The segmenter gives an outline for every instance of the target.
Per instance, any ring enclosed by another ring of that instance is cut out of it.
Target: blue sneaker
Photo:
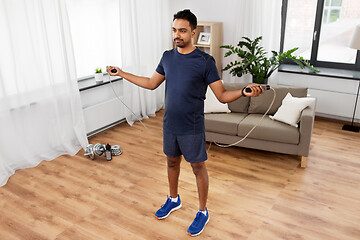
[[[161,208],[155,213],[155,217],[160,220],[161,219],[163,219],[169,216],[170,213],[181,208],[182,205],[181,204],[180,196],[178,194],[178,201],[176,202],[172,202],[170,197],[169,196],[165,204],[161,206]]]
[[[202,233],[206,224],[208,223],[209,219],[209,214],[207,208],[206,211],[206,216],[199,210],[193,222],[190,226],[187,231],[187,234],[191,236],[196,236]]]

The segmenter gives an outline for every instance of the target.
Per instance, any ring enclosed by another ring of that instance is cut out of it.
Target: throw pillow
[[[269,116],[271,119],[283,122],[292,126],[297,127],[298,127],[298,122],[299,122],[302,110],[309,106],[309,105],[315,101],[315,99],[313,98],[306,98],[308,97],[301,98],[293,97],[289,92],[285,97],[282,102],[282,104],[274,115],[275,116]]]
[[[276,97],[273,105],[270,110],[268,114],[273,115],[274,115],[282,103],[282,101],[289,92],[293,97],[306,97],[307,95],[307,88],[299,87],[274,87],[276,92]],[[266,112],[269,107],[275,93],[271,90],[267,91],[257,97],[251,97],[250,99],[250,103],[248,111],[248,113],[252,113],[263,114]]]
[[[204,113],[227,113],[231,112],[229,109],[227,104],[224,104],[218,101],[218,100],[213,92],[210,87],[208,87],[204,104]]]

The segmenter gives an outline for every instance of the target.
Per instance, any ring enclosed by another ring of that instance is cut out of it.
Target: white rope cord
[[[265,113],[261,118],[252,128],[243,138],[236,142],[231,144],[220,144],[216,142],[214,142],[217,146],[222,147],[230,147],[235,145],[245,140],[251,133],[260,123],[270,110],[273,105],[274,102],[276,97],[276,92],[272,87],[270,88],[274,93],[273,99],[269,107]],[[149,129],[135,113],[125,104],[117,94],[113,87],[112,82],[110,78],[110,75],[108,75],[109,80],[112,90],[114,93],[117,99],[129,110],[144,127],[145,129],[154,135],[162,138],[162,135],[160,135],[156,133]],[[209,152],[212,143],[211,141],[208,149],[207,152]]]
[[[238,144],[245,140],[251,133],[260,123],[270,110],[274,103],[276,96],[276,92],[271,86],[270,88],[274,93],[274,95],[271,103],[269,107],[262,117],[261,118],[252,128],[244,137],[236,142],[235,142],[231,144],[220,144],[216,142],[213,143],[220,147],[230,147]],[[208,149],[207,152],[209,152],[212,143],[211,141]]]
[[[136,118],[144,127],[145,129],[151,133],[156,136],[158,136],[162,138],[163,136],[156,133],[149,129],[135,113],[125,104],[117,94],[114,89],[112,83],[111,78],[110,80],[110,75],[108,75],[109,81],[112,89],[114,93],[117,98]]]

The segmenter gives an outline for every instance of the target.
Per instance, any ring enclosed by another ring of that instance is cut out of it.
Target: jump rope
[[[209,153],[212,142],[218,146],[221,147],[225,148],[226,147],[230,147],[238,144],[245,140],[251,133],[261,122],[270,110],[274,103],[276,96],[276,92],[271,86],[267,85],[262,85],[264,86],[260,86],[265,90],[272,90],[274,94],[273,93],[273,98],[271,103],[269,107],[262,117],[258,120],[258,121],[249,131],[244,137],[237,141],[231,144],[220,144],[216,142],[211,141],[208,148],[207,153],[208,151]],[[108,77],[109,81],[113,92],[117,99],[132,113],[139,122],[143,125],[145,129],[151,133],[156,136],[162,137],[162,135],[160,135],[154,132],[146,126],[138,116],[132,111],[130,107],[127,106],[117,94],[112,84],[112,82],[109,74]],[[245,88],[245,92],[251,93],[249,92],[253,91],[249,88]],[[117,72],[116,68],[111,70],[112,74]]]

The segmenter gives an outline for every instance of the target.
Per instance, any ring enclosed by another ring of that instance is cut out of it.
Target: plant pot
[[[96,83],[103,83],[103,73],[95,73],[94,75]]]
[[[253,80],[252,81],[253,83],[262,84],[268,84],[268,78],[262,78],[264,79],[259,78],[257,79],[253,76],[252,75]]]

